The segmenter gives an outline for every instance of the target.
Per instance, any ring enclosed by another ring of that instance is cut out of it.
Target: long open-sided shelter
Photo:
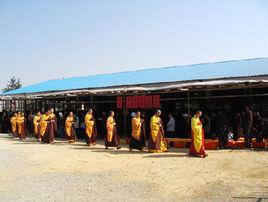
[[[98,111],[106,112],[112,109],[117,111],[118,116],[122,118],[122,133],[126,134],[127,122],[127,115],[133,110],[151,111],[157,108],[161,108],[165,112],[191,113],[198,109],[206,111],[211,111],[223,108],[233,111],[239,111],[247,104],[253,105],[256,110],[261,110],[264,117],[268,118],[268,58],[257,58],[255,59],[250,59],[198,64],[182,66],[177,66],[106,74],[51,80],[28,86],[1,94],[0,99],[5,102],[4,107],[8,110],[34,110],[38,109],[43,111],[48,106],[54,107],[57,111],[70,110],[77,111],[91,107]]]

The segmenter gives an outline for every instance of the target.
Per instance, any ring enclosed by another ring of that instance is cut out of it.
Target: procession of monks
[[[58,133],[57,119],[53,109],[49,109],[42,115],[39,111],[33,119],[34,131],[35,137],[39,142],[48,144],[50,143],[54,143],[55,134]],[[168,150],[168,145],[165,139],[163,124],[161,118],[161,111],[157,110],[155,114],[151,117],[150,124],[150,136],[148,142],[148,152],[152,153],[167,152]],[[207,156],[204,145],[204,130],[199,117],[203,114],[200,110],[191,118],[191,129],[192,139],[189,154],[190,156],[205,157]],[[129,150],[132,151],[136,149],[143,152],[146,145],[145,125],[144,120],[144,114],[141,114],[139,111],[133,114],[131,125],[132,127],[131,138],[129,144]],[[122,149],[119,145],[120,140],[117,134],[117,126],[114,117],[114,112],[110,110],[109,116],[106,122],[106,126],[107,132],[105,140],[105,149],[111,147],[115,147],[118,149]],[[26,138],[26,121],[23,112],[14,113],[14,116],[10,119],[11,127],[11,132],[14,137],[18,137],[21,141]],[[96,121],[93,115],[93,110],[90,108],[84,118],[86,139],[86,143],[88,146],[96,144],[97,129],[96,125]],[[75,143],[76,139],[75,121],[76,119],[71,111],[65,121],[65,134],[70,143]]]

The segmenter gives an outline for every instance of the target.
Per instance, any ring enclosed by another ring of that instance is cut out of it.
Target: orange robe
[[[85,117],[85,123],[86,129],[85,127],[86,133],[86,142],[89,146],[91,143],[94,144],[96,143],[96,125],[94,117],[93,118],[92,114],[87,114]]]
[[[10,119],[11,127],[11,131],[14,136],[17,136],[17,115],[16,117],[14,116]]]
[[[115,121],[113,117],[109,116],[106,122],[107,136],[105,142],[105,146],[108,147],[117,147],[119,144],[119,140],[117,134],[116,126]]]
[[[134,117],[133,119],[132,117],[132,129],[131,138],[129,143],[129,147],[130,149],[134,149],[143,150],[143,149],[145,145],[145,134],[143,129],[142,128],[143,125],[141,121],[141,118]]]
[[[17,132],[20,139],[24,139],[26,136],[25,120],[25,117],[23,116],[18,116],[17,119],[17,127],[18,125]]]
[[[114,122],[115,124],[114,118],[110,116],[109,116],[106,123],[107,133],[107,140],[108,142],[112,142],[114,129],[115,125]]]
[[[75,134],[74,121],[74,117],[69,116],[66,118],[65,125],[65,129],[66,135],[70,142],[74,142],[75,140]]]
[[[191,132],[192,136],[191,141],[192,139],[189,154],[189,155],[193,155],[198,156],[207,154],[205,153],[204,140],[204,130],[202,126],[202,124],[199,118],[195,115],[191,120]]]
[[[40,128],[40,133],[42,142],[47,143],[51,143],[51,139],[49,131],[49,119],[50,119],[49,115],[43,114],[41,119]]]
[[[49,114],[50,120],[50,124],[49,122],[50,128],[49,132],[51,137],[51,141],[54,141],[55,134],[59,133],[58,132],[57,122],[57,118],[55,114],[54,113],[50,113],[52,114]]]
[[[41,122],[40,124],[41,120],[41,116],[35,116],[33,120],[34,128],[34,132],[37,138],[41,138],[40,130],[41,126]]]
[[[134,117],[133,119],[132,117],[132,137],[138,140],[140,140],[141,130],[141,124],[142,126],[141,121],[141,119],[139,118]]]
[[[162,123],[161,118],[155,115],[151,118],[150,125],[150,131],[151,129],[150,138],[148,144],[148,152],[154,152],[152,153],[159,152],[164,152],[168,150],[167,148],[167,144],[164,138],[164,131]]]

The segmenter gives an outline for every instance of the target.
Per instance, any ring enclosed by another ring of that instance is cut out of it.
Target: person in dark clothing
[[[141,127],[142,136],[144,136],[143,140],[144,138],[144,147],[146,147],[146,140],[147,142],[146,136],[147,138],[146,133],[146,124],[145,120],[146,122],[145,118],[146,116],[144,112],[142,112],[141,115],[142,126]]]
[[[102,113],[98,115],[97,122],[98,133],[98,137],[105,137],[106,132],[106,128],[105,121],[107,119],[106,114],[107,113],[103,112]]]
[[[65,138],[65,127],[64,129],[65,125],[65,119],[62,112],[59,112],[58,115],[59,119],[58,117],[57,121],[59,133],[59,137],[61,138]]]
[[[127,125],[126,130],[126,137],[131,138],[132,128],[132,118],[135,117],[135,112],[132,112],[127,115],[127,120],[126,127]]]
[[[213,139],[217,139],[217,136],[216,131],[217,133],[216,129],[217,125],[216,120],[217,122],[217,117],[215,113],[212,113],[211,118],[211,138]]]
[[[245,145],[247,148],[251,148],[252,136],[251,136],[253,121],[253,114],[251,109],[248,105],[245,109],[245,110],[242,120],[242,124],[243,132],[245,140]]]
[[[33,125],[34,116],[32,112],[30,111],[29,115],[27,119],[27,127],[29,132],[32,133],[34,132],[34,123]]]
[[[4,110],[3,110],[1,119],[2,125],[2,133],[7,133],[9,128],[9,120],[8,113]]]
[[[234,139],[236,142],[238,138],[239,138],[241,134],[242,117],[240,113],[236,113],[236,114],[232,122],[233,124]]]
[[[178,116],[177,124],[175,124],[179,126],[177,128],[177,134],[179,134],[174,137],[178,138],[190,138],[191,130],[190,118],[189,118],[188,114],[182,114]]]
[[[254,113],[253,124],[252,132],[255,138],[256,138],[256,142],[262,142],[263,140],[262,134],[263,128],[263,124],[264,126],[262,118],[259,112],[255,112],[257,113]]]
[[[227,119],[225,115],[222,111],[219,111],[217,116],[214,118],[216,119],[215,122],[215,130],[217,137],[218,135],[219,143],[219,149],[225,149],[225,147],[227,143],[227,138],[228,138],[226,133],[224,129],[227,125]]]
[[[202,122],[204,127],[205,133],[205,139],[208,139],[212,137],[211,134],[211,120],[208,114],[205,114],[204,118],[203,116],[203,122]]]

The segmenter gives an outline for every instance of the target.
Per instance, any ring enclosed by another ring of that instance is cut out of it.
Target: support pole
[[[24,107],[23,111],[26,112],[26,95],[24,95]]]
[[[188,113],[189,118],[190,116],[190,102],[189,89],[187,92],[187,103]]]
[[[75,107],[76,113],[77,114],[78,114],[79,108],[79,96],[77,94],[76,99]]]
[[[126,133],[127,130],[126,125],[127,125],[126,121],[127,122],[126,118],[127,120],[126,113],[126,96],[124,93],[123,98],[123,112],[124,126],[124,136],[126,139],[127,135],[127,131]]]
[[[91,106],[90,106],[93,110],[93,94],[91,94],[91,98],[90,103]]]

